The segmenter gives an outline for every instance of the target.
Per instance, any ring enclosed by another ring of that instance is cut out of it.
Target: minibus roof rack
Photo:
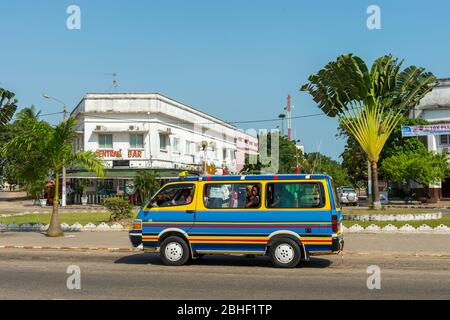
[[[244,181],[265,180],[269,181],[274,180],[294,180],[325,179],[331,179],[330,175],[324,174],[261,174],[259,175],[223,175],[201,176],[181,176],[177,179],[170,180],[171,182],[182,181]]]

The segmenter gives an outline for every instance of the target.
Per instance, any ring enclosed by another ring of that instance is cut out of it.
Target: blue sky
[[[450,1],[377,1],[373,0],[319,1],[208,1],[200,0],[168,1],[76,0],[68,1],[44,0],[30,1],[0,1],[0,32],[2,39],[0,54],[0,86],[15,92],[21,108],[34,104],[45,114],[60,111],[60,106],[54,102],[43,99],[41,94],[46,92],[66,102],[70,109],[88,92],[111,92],[111,73],[117,73],[118,87],[116,92],[159,92],[228,121],[276,118],[284,106],[287,94],[291,94],[294,107],[293,116],[315,114],[320,112],[309,95],[297,90],[310,74],[315,72],[342,53],[353,53],[362,57],[369,64],[378,56],[389,53],[405,59],[405,65],[413,64],[425,67],[439,77],[450,77]],[[344,147],[344,140],[335,139],[337,120],[320,116],[293,120],[294,138],[301,138],[307,152],[319,150],[337,160]],[[366,26],[367,6],[377,4],[381,9],[381,30],[369,30]],[[76,3],[81,9],[81,30],[66,29],[67,7]],[[242,128],[274,128],[279,122],[242,125]],[[63,115],[55,115],[44,118],[53,123],[59,121]]]

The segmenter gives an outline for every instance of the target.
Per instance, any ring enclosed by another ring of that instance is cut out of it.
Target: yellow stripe
[[[253,225],[263,225],[268,224],[266,225],[281,224],[331,224],[331,222],[311,222],[306,221],[302,222],[194,222],[143,222],[143,224],[189,224],[187,225],[194,224],[202,224],[206,225],[211,224],[223,224],[228,225],[226,224]]]

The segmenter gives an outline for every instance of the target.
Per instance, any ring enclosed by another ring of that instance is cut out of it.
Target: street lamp
[[[65,165],[62,169],[62,189],[61,206],[64,207],[66,206],[66,170]],[[43,96],[46,100],[47,99],[53,100],[63,105],[63,117],[65,123],[67,116],[67,109],[66,104],[62,101],[56,98],[50,96],[46,93],[44,93]]]
[[[286,116],[284,113],[280,113],[278,117],[279,117],[281,121],[282,135],[284,135],[284,120]]]

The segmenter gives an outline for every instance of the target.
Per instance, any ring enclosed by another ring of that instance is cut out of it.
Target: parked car
[[[356,191],[351,187],[341,187],[337,188],[338,197],[341,204],[352,205],[357,206],[358,204],[358,197]]]

